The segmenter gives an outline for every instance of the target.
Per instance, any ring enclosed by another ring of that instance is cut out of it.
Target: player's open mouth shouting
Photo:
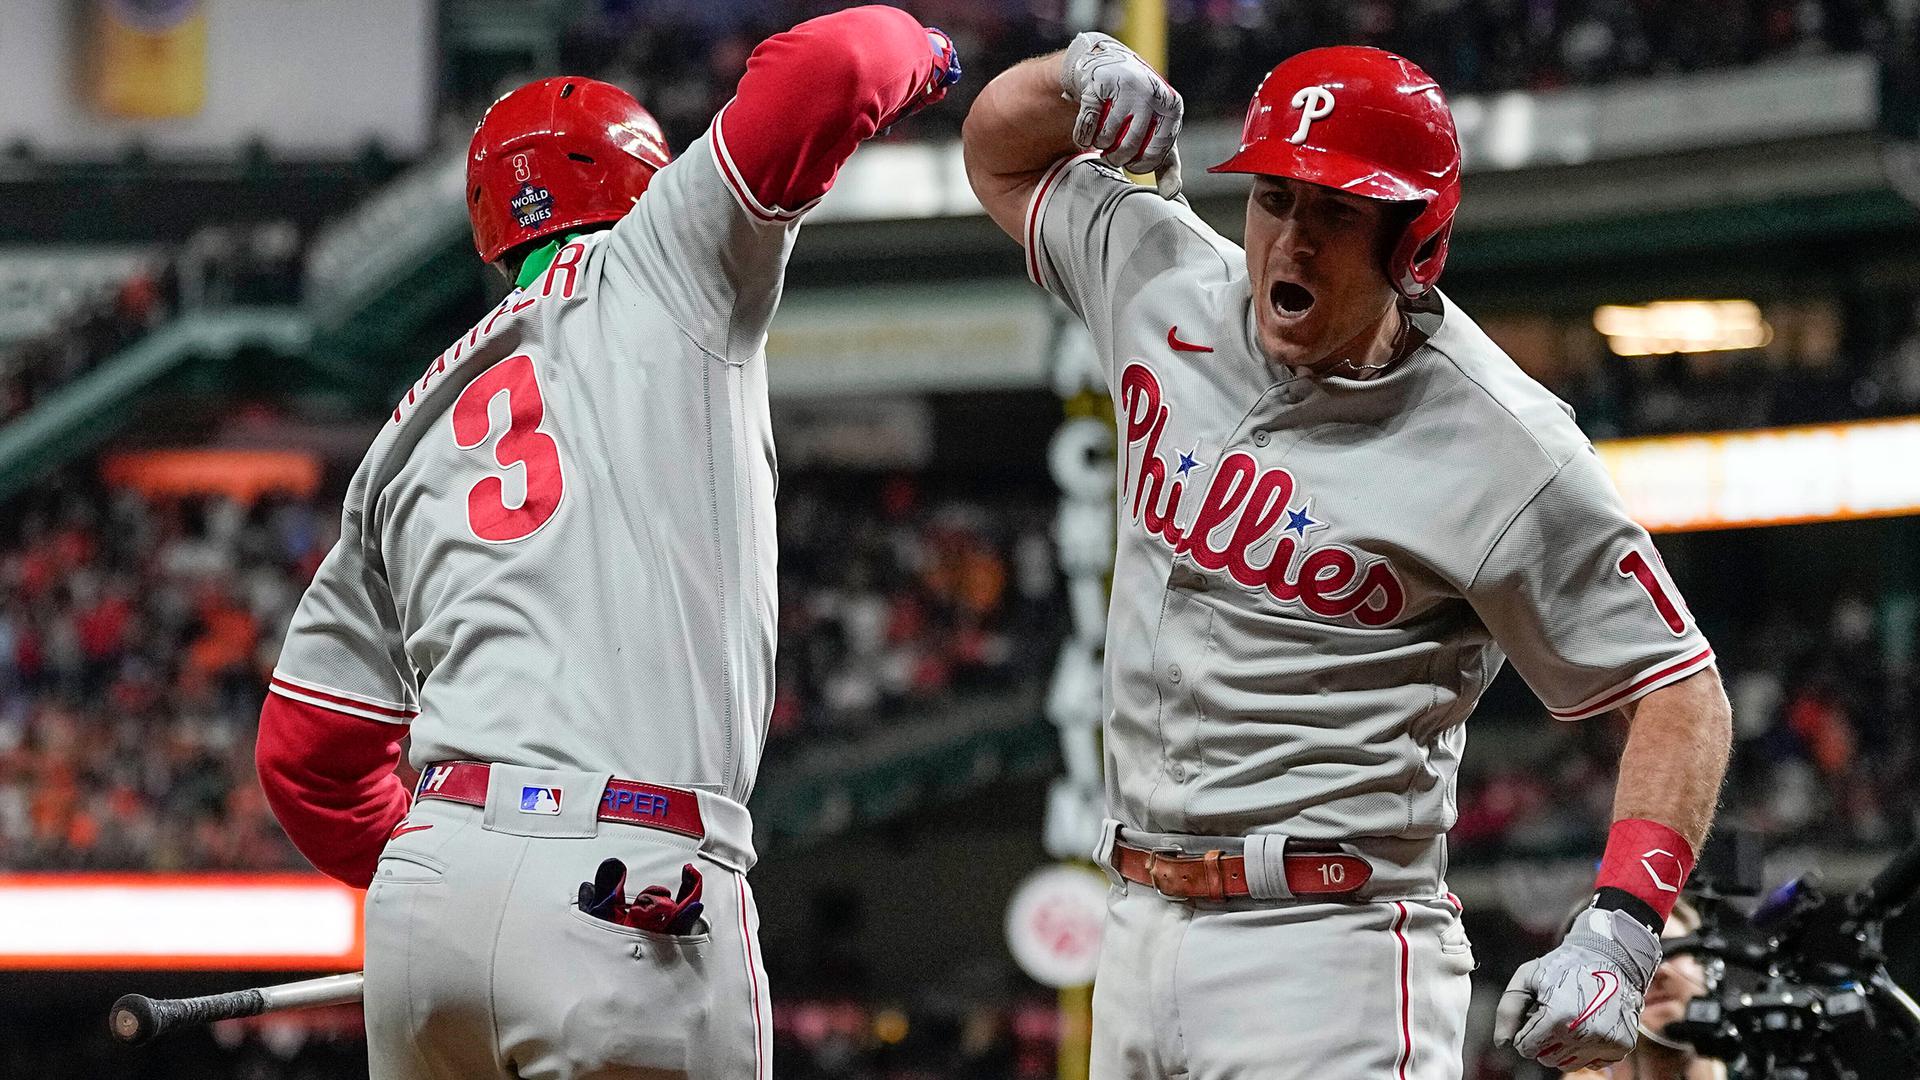
[[[1283,320],[1292,320],[1304,317],[1314,302],[1314,294],[1304,285],[1292,280],[1276,279],[1269,288],[1269,298],[1279,318]]]

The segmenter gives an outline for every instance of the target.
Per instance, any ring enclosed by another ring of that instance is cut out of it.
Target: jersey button
[[[1182,781],[1186,778],[1186,770],[1177,762],[1169,765],[1168,772],[1171,779],[1177,782]]]
[[[1263,429],[1255,431],[1252,436],[1253,443],[1258,447],[1265,447],[1269,445],[1271,438],[1270,433]]]
[[[1294,388],[1288,388],[1282,392],[1281,397],[1282,402],[1289,405],[1297,404],[1304,400],[1305,396],[1305,391]]]
[[[1168,665],[1167,672],[1167,677],[1170,682],[1177,684],[1183,679],[1182,671],[1179,665],[1177,663]]]

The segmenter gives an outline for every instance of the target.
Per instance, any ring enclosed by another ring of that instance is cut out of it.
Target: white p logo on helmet
[[[1293,96],[1289,104],[1302,110],[1298,129],[1286,140],[1294,144],[1301,144],[1306,140],[1311,124],[1330,115],[1335,105],[1333,92],[1325,86],[1314,85],[1301,88]]]

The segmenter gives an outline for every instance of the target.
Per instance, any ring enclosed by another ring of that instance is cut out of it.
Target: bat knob
[[[144,995],[129,994],[121,997],[112,1006],[109,1016],[109,1027],[114,1037],[122,1042],[133,1044],[143,1043],[153,1036],[156,1026],[156,1020],[152,1000]]]

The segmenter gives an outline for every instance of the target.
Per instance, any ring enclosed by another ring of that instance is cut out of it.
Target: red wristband
[[[1656,910],[1663,921],[1669,916],[1694,865],[1695,856],[1689,842],[1668,826],[1647,819],[1625,819],[1613,823],[1595,888],[1618,888],[1640,899]]]

